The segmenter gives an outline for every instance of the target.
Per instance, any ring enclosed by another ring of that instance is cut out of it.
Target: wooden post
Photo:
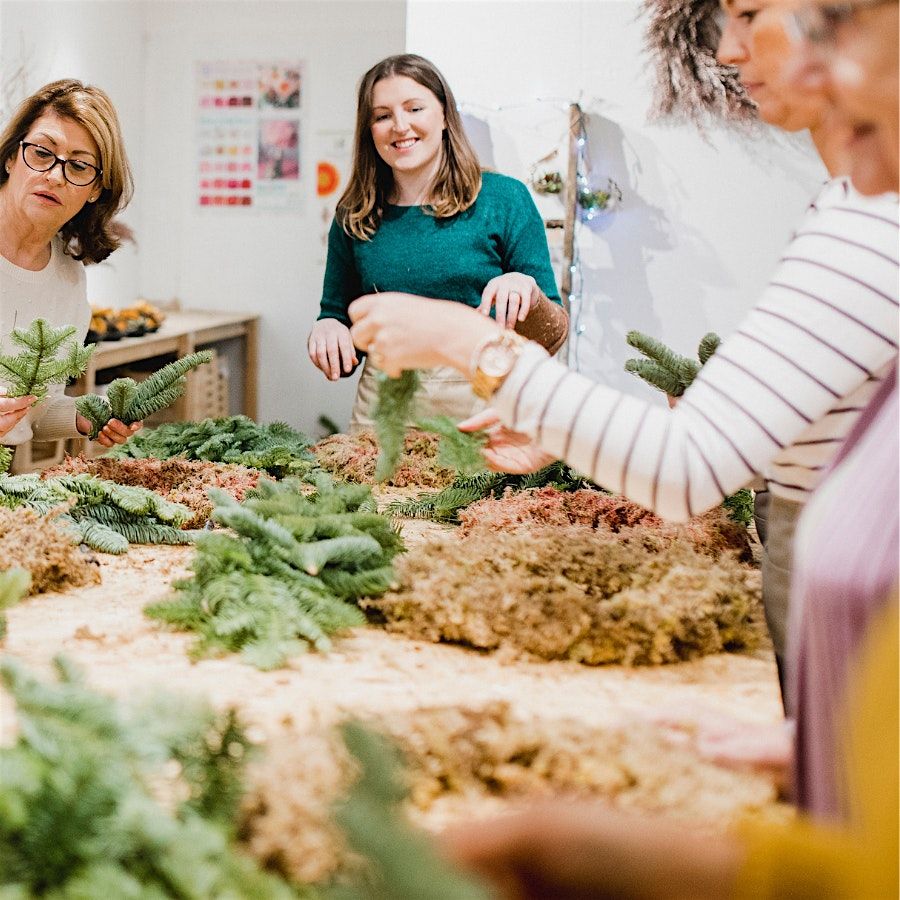
[[[572,290],[572,268],[574,257],[575,224],[577,209],[578,142],[582,132],[582,111],[579,103],[571,103],[569,109],[568,170],[565,184],[564,215],[563,266],[561,285],[562,300],[565,310],[570,312],[570,298]]]

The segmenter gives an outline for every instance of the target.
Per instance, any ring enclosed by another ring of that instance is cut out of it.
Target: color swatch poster
[[[219,61],[197,63],[197,145],[198,149],[197,192],[199,206],[206,208],[237,207],[271,210],[294,210],[300,207],[302,195],[301,166],[301,125],[302,63]]]

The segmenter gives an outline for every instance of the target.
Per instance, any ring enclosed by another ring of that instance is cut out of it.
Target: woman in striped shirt
[[[422,301],[396,294],[362,297],[350,308],[355,343],[372,351],[388,373],[448,363],[473,378],[491,400],[497,418],[477,417],[467,427],[490,427],[491,441],[484,455],[493,467],[510,471],[532,471],[553,458],[562,458],[607,488],[621,493],[671,519],[682,520],[713,506],[760,474],[767,479],[773,496],[773,518],[784,524],[778,546],[788,549],[796,515],[874,391],[898,348],[898,225],[896,197],[862,198],[843,178],[830,181],[815,200],[785,252],[767,289],[735,333],[725,341],[672,411],[597,384],[511,336],[502,337],[491,321],[444,305],[421,307]],[[787,128],[810,127],[825,162],[835,164],[837,140],[821,123],[825,110],[822,96],[779,90],[787,55],[783,19],[771,0],[726,0],[727,24],[721,51],[724,61],[735,64],[758,100],[761,113]],[[781,559],[779,585],[766,584],[767,619],[779,659],[784,652],[788,559]]]

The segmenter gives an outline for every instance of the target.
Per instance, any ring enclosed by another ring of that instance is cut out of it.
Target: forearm
[[[81,437],[76,427],[76,417],[75,398],[64,395],[60,389],[60,393],[50,393],[44,401],[36,406],[32,416],[32,423],[33,439],[39,441],[50,441]]]

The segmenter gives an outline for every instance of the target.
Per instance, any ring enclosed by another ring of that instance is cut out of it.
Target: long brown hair
[[[392,76],[409,77],[432,92],[442,104],[446,128],[443,133],[441,162],[431,189],[429,211],[438,218],[447,218],[467,209],[475,202],[481,187],[481,169],[475,152],[465,133],[452,91],[443,76],[430,61],[413,53],[387,57],[366,72],[359,85],[355,135],[353,174],[337,205],[336,218],[347,235],[363,240],[370,240],[380,225],[384,206],[393,189],[394,181],[392,170],[378,155],[371,133],[373,91],[377,82]]]
[[[100,195],[95,203],[85,203],[82,209],[60,229],[60,234],[67,253],[85,264],[102,262],[131,234],[127,227],[115,221],[115,217],[130,201],[133,191],[131,171],[125,152],[118,118],[111,100],[102,90],[73,79],[65,79],[47,84],[22,102],[0,136],[0,158],[4,163],[13,160],[19,150],[19,142],[25,138],[33,123],[47,111],[51,111],[84,127],[96,143],[100,153],[99,164],[102,170]],[[10,177],[4,165],[0,165],[0,189]]]

